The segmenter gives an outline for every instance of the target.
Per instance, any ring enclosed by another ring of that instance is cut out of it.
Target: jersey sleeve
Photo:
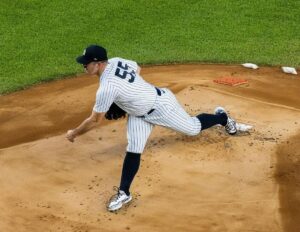
[[[139,67],[137,63],[137,62],[131,60],[127,60],[124,62],[126,62],[128,66],[136,72],[137,71]]]
[[[101,85],[98,90],[96,94],[96,100],[95,104],[93,108],[93,111],[100,113],[107,112],[117,96],[117,90],[114,86],[110,84],[105,84],[107,85]]]
[[[114,57],[116,58],[112,58],[108,60],[114,63],[118,64],[118,62],[122,62],[123,66],[124,64],[129,65],[127,66],[131,69],[129,70],[134,70],[136,73],[140,67],[139,66],[137,63],[137,62],[130,60],[125,59],[118,57]]]

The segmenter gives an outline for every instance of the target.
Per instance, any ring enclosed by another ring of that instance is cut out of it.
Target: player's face
[[[93,62],[90,63],[86,65],[83,65],[84,68],[86,73],[92,75],[100,74],[99,71],[100,70],[99,63]]]

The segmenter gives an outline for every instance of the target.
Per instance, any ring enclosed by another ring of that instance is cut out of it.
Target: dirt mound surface
[[[105,231],[288,231],[300,231],[299,217],[300,191],[299,145],[300,127],[300,78],[282,73],[279,68],[262,68],[253,71],[239,66],[209,65],[196,65],[186,65],[143,67],[142,76],[148,81],[159,87],[168,87],[176,93],[178,99],[190,114],[194,115],[201,112],[212,112],[216,105],[225,106],[237,121],[253,125],[254,129],[248,133],[239,133],[235,136],[228,136],[222,128],[216,127],[204,131],[197,137],[188,137],[160,127],[154,129],[143,155],[141,168],[132,186],[134,200],[129,206],[115,214],[106,211],[105,204],[112,193],[112,186],[118,185],[126,146],[126,120],[106,122],[94,130],[77,138],[76,143],[69,143],[65,138],[66,130],[73,128],[91,113],[99,78],[89,78],[85,76],[53,82],[5,96],[0,96],[0,186],[1,190],[0,203],[0,231]],[[235,77],[249,80],[248,84],[232,87],[214,83],[213,80],[222,77]]]

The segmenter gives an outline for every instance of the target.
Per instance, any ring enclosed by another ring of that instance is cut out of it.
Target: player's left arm
[[[79,126],[74,129],[70,130],[68,130],[66,137],[70,142],[74,142],[74,140],[77,136],[86,132],[90,130],[96,126],[96,125],[100,124],[104,117],[105,113],[100,113],[93,111],[92,110],[92,114],[82,122]]]

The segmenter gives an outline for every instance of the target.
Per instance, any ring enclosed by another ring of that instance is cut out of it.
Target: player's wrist
[[[72,130],[72,132],[73,136],[77,136],[79,134],[79,130],[76,128]]]

